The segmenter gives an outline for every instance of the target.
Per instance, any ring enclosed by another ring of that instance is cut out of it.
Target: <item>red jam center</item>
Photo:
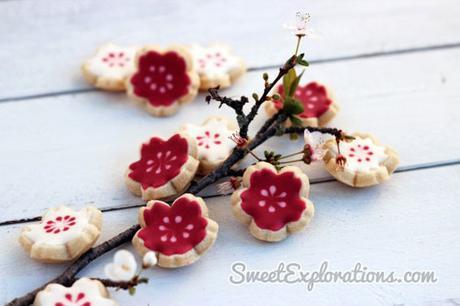
[[[48,233],[59,234],[59,233],[68,231],[70,228],[76,224],[76,218],[73,216],[65,215],[64,217],[60,216],[57,217],[53,220],[49,220],[45,223],[44,228],[45,232]]]

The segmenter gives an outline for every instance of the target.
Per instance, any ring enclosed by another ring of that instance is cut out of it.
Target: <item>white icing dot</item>
[[[160,225],[159,228],[160,231],[165,231],[166,229],[167,228],[163,225]]]
[[[160,174],[161,172],[161,167],[158,167],[156,171],[155,172],[156,174]]]
[[[314,96],[313,97],[312,96],[310,100],[314,102],[316,102],[318,99],[318,97]]]
[[[175,219],[175,223],[180,223],[182,221],[182,217],[180,216],[176,216]]]
[[[163,220],[164,223],[169,223],[170,222],[169,217],[164,217]]]
[[[170,160],[173,161],[177,159],[177,156],[173,156]]]
[[[175,242],[177,241],[177,238],[174,236],[173,235],[170,239],[170,241],[174,243]]]
[[[152,83],[150,86],[151,91],[152,90],[156,90],[157,86],[157,84],[156,83]]]
[[[266,205],[266,201],[262,200],[261,201],[260,200],[258,204],[261,208],[262,207]]]
[[[147,84],[151,82],[151,78],[148,76],[144,78],[144,82]]]
[[[168,171],[171,167],[171,165],[167,164],[165,166],[166,171],[167,169]]]
[[[167,83],[166,86],[169,90],[173,89],[173,85],[171,83]]]
[[[311,90],[307,90],[306,93],[306,95],[310,96],[311,94],[312,96],[312,91]]]
[[[275,207],[271,206],[268,208],[268,210],[270,213],[274,213],[276,211]]]
[[[166,77],[167,82],[168,81],[172,81],[173,79],[173,78],[172,74],[167,74]]]
[[[189,224],[186,226],[186,230],[190,230],[189,231],[193,229],[194,227],[194,225],[193,224]]]
[[[163,243],[164,242],[167,240],[167,235],[164,235],[160,237],[160,239]]]
[[[157,156],[157,157],[159,160],[162,156],[162,152],[158,152],[156,156]]]
[[[163,66],[160,66],[159,68],[159,72],[162,73],[167,69]]]
[[[286,205],[286,202],[282,201],[283,202],[278,202],[278,205],[282,208],[286,207],[287,203]]]
[[[286,197],[287,193],[286,192],[282,192],[279,196],[281,198],[282,198]]]
[[[277,189],[276,186],[272,185],[269,187],[270,194],[273,196],[276,192]]]
[[[147,163],[147,165],[152,165],[154,163],[153,160],[148,160]]]
[[[169,150],[167,151],[165,156],[168,157],[171,153],[171,151]]]
[[[150,167],[146,169],[146,172],[151,172],[153,169],[153,167]]]
[[[153,65],[149,67],[149,71],[154,72],[156,69],[157,68]]]
[[[268,196],[268,191],[266,189],[262,189],[260,193],[261,193],[262,196]]]
[[[308,103],[307,106],[308,109],[313,109],[314,107],[314,105],[310,103]]]
[[[161,94],[162,93],[165,93],[166,90],[164,86],[161,86],[159,90]]]
[[[191,235],[187,232],[183,232],[183,234],[182,234],[184,238],[189,238],[190,236]]]

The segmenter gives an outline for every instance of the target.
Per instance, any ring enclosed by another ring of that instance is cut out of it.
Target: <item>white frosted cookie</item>
[[[128,76],[134,69],[135,56],[138,49],[137,47],[124,47],[109,43],[99,48],[95,55],[87,60],[85,62],[82,67],[82,71],[85,78],[88,82],[98,88],[109,90],[125,90],[125,81]]]
[[[246,67],[242,59],[232,54],[229,48],[224,45],[213,45],[207,48],[195,44],[190,47],[194,62],[194,65],[200,77],[200,90],[206,90],[218,86],[221,88],[227,88],[246,72]]]
[[[314,214],[314,204],[308,199],[309,191],[309,178],[298,167],[292,166],[285,167],[279,171],[271,164],[264,162],[259,162],[252,166],[248,167],[243,176],[243,183],[242,188],[234,192],[231,199],[232,203],[233,212],[239,221],[249,226],[250,233],[258,239],[271,242],[279,241],[284,239],[289,235],[303,230],[311,220]]]
[[[200,163],[198,174],[205,175],[211,172],[223,162],[231,153],[235,147],[235,143],[230,138],[237,128],[236,124],[222,117],[210,117],[202,123],[202,125],[187,124],[180,130],[196,140],[198,151],[198,159]]]
[[[218,228],[218,224],[208,217],[208,209],[203,199],[190,194],[184,194],[175,200],[172,205],[156,200],[148,202],[147,207],[142,207],[139,211],[139,223],[142,227],[135,235],[132,242],[136,250],[143,256],[149,253],[153,253],[157,259],[152,261],[156,262],[160,267],[173,268],[180,267],[191,264],[200,258],[213,244],[217,238]]]
[[[66,287],[62,285],[54,283],[48,285],[42,290],[37,293],[34,301],[33,306],[69,306],[73,305],[77,306],[118,306],[118,303],[111,299],[107,290],[103,284],[99,281],[86,278],[81,278],[74,283],[71,287]]]
[[[338,152],[336,143],[333,141],[326,143],[327,152],[323,159],[330,174],[340,181],[350,186],[357,187],[365,187],[378,184],[389,178],[396,168],[399,162],[398,156],[396,152],[390,148],[379,143],[372,135],[363,133],[355,133],[351,135],[356,138],[351,141],[340,141],[340,154],[347,160],[343,168],[337,165],[336,159],[339,153]]]
[[[100,234],[100,230],[102,225],[102,213],[98,209],[89,206],[77,211],[65,206],[52,208],[47,211],[42,218],[41,222],[25,226],[22,231],[19,240],[24,249],[29,252],[31,258],[44,262],[53,263],[57,263],[74,260],[93,246]]]

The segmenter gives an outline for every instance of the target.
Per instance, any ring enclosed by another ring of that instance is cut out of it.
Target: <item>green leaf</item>
[[[297,57],[296,62],[297,64],[307,67],[309,66],[309,62],[303,59],[303,57],[299,57],[301,56]]]
[[[295,116],[292,116],[289,118],[291,122],[294,126],[302,126],[302,122],[299,118]]]
[[[289,92],[292,84],[295,80],[297,77],[296,72],[294,68],[291,68],[285,76],[284,74],[283,80],[283,84],[285,95],[285,96],[289,96]]]
[[[292,83],[290,89],[289,87],[289,91],[287,95],[288,96],[292,97],[294,94],[296,90],[301,78],[302,78],[304,71],[305,70],[303,70],[300,75],[296,77]]]
[[[300,114],[304,111],[304,107],[302,103],[295,99],[291,97],[286,97],[284,101],[284,105],[283,110],[289,115],[293,115]]]
[[[130,295],[134,295],[136,292],[136,288],[134,287],[130,287],[128,290],[128,291]]]

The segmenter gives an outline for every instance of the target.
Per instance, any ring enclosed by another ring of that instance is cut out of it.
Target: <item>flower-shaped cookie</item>
[[[189,194],[185,194],[175,200],[171,206],[161,201],[152,201],[148,202],[147,207],[140,208],[139,215],[139,221],[141,228],[136,234],[133,239],[133,244],[136,250],[143,256],[149,251],[154,252],[158,258],[158,265],[162,267],[173,268],[188,265],[198,260],[201,255],[209,249],[217,238],[218,227],[217,223],[208,218],[208,211],[204,201],[200,198]]]
[[[307,199],[309,191],[309,179],[299,168],[291,166],[286,167],[278,172],[273,165],[265,162],[260,162],[255,165],[249,167],[245,172],[243,178],[243,188],[234,192],[232,196],[233,213],[241,222],[249,226],[250,231],[253,236],[261,240],[268,241],[279,241],[284,239],[291,233],[302,231],[310,221],[314,214],[314,207],[312,202]]]
[[[71,287],[67,287],[54,283],[48,285],[42,290],[38,292],[35,298],[33,306],[118,306],[118,303],[111,299],[107,290],[103,284],[99,281],[86,278],[81,278],[74,283]]]
[[[195,67],[200,77],[200,90],[206,90],[218,86],[221,88],[226,88],[236,81],[239,77],[245,73],[246,67],[242,59],[233,55],[228,47],[223,45],[214,45],[207,48],[197,45],[192,45],[190,48],[193,58]]]
[[[89,206],[77,211],[65,206],[49,209],[44,215],[40,223],[28,225],[23,228],[20,236],[19,241],[26,251],[28,251],[31,257],[43,262],[56,263],[74,260],[89,249],[90,249],[99,237],[102,224],[102,214],[98,209]]]
[[[196,140],[198,147],[198,157],[200,164],[198,171],[199,174],[204,175],[208,174],[222,163],[231,153],[235,146],[235,143],[230,138],[237,128],[235,124],[224,118],[218,117],[210,117],[200,125],[186,124],[182,129],[183,132],[189,135]]]
[[[89,83],[98,88],[109,90],[125,90],[125,81],[127,77],[134,69],[134,61],[136,52],[138,48],[134,47],[123,47],[112,44],[107,44],[98,49],[97,53],[83,64],[82,71],[85,78]]]
[[[399,162],[398,156],[396,152],[390,148],[382,145],[371,135],[363,133],[355,133],[351,135],[356,138],[350,142],[340,141],[340,152],[346,160],[343,169],[337,165],[336,158],[338,154],[336,145],[333,141],[326,143],[327,152],[323,159],[326,165],[327,171],[338,180],[350,186],[357,187],[365,187],[378,184],[389,178],[396,168]]]
[[[156,116],[168,116],[173,114],[178,111],[180,105],[192,101],[197,94],[199,83],[199,79],[198,75],[193,69],[192,59],[189,53],[184,49],[180,47],[174,47],[164,50],[153,47],[145,47],[138,52],[136,56],[134,73],[130,75],[126,82],[127,91],[130,96],[144,104],[147,111]]]
[[[179,194],[187,188],[194,177],[200,162],[196,159],[197,155],[197,146],[195,140],[185,134],[181,134],[177,133],[166,140],[156,137],[151,138],[149,142],[142,145],[140,160],[135,162],[130,165],[126,174],[126,183],[129,190],[135,195],[140,196],[145,200],[161,199],[173,196]]]
[[[316,82],[312,82],[305,85],[299,85],[294,93],[294,97],[304,105],[304,112],[296,116],[302,121],[302,126],[309,126],[316,127],[325,125],[334,118],[339,109],[337,104],[335,103],[331,93],[326,87]],[[278,112],[283,107],[284,89],[283,85],[279,85],[277,91],[280,95],[282,99],[270,101],[265,103],[265,110],[270,116]],[[290,125],[289,119],[286,124]]]

